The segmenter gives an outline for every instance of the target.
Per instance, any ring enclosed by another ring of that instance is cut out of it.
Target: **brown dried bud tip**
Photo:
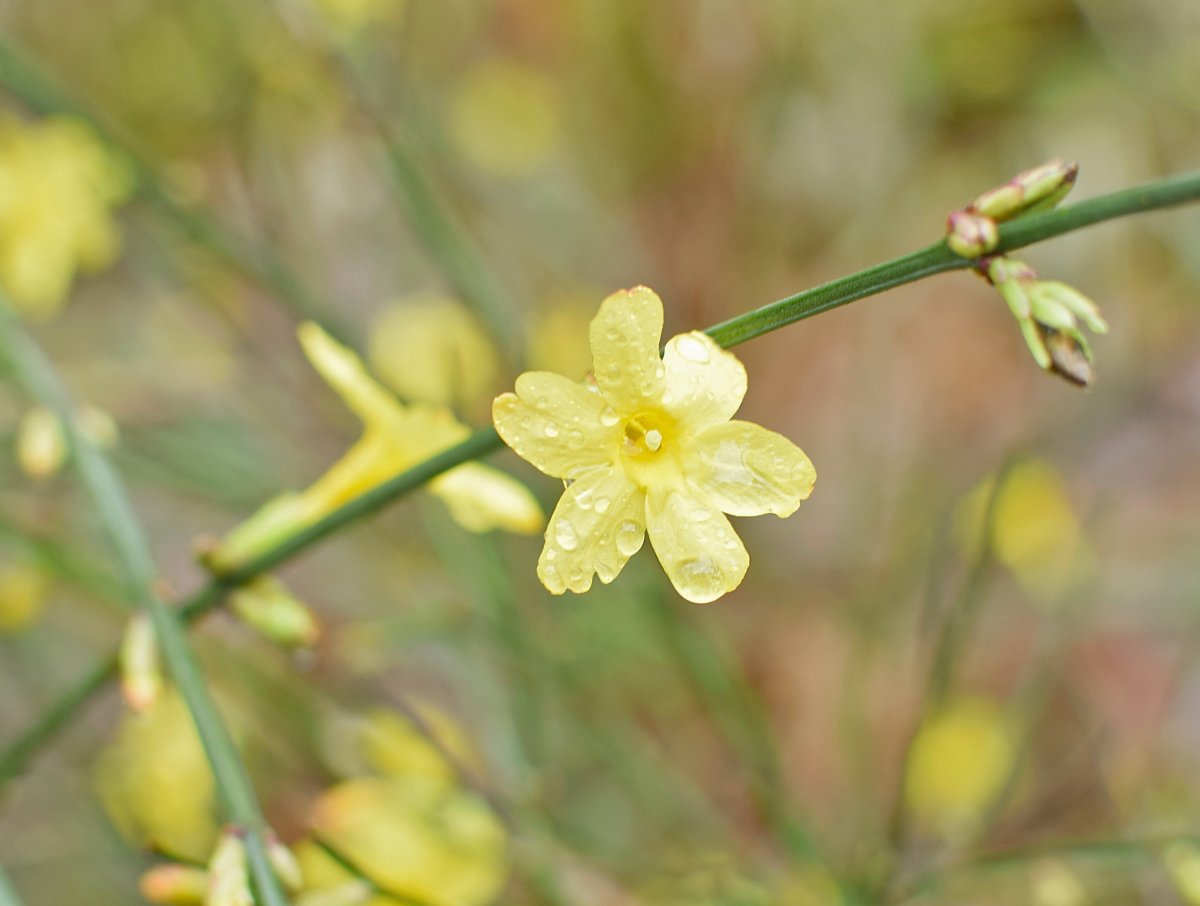
[[[1077,338],[1066,332],[1047,327],[1039,323],[1038,328],[1051,358],[1051,365],[1047,370],[1075,385],[1086,388],[1090,386],[1094,379],[1094,369],[1085,349]]]

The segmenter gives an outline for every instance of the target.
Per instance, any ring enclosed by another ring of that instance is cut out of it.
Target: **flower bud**
[[[299,862],[289,847],[282,843],[273,831],[268,830],[266,834],[266,852],[267,858],[276,875],[287,889],[293,893],[302,889],[304,880]]]
[[[1077,176],[1079,165],[1056,159],[1043,165],[1024,171],[1005,184],[981,194],[965,210],[998,221],[1005,221],[1032,211],[1053,208],[1072,189]]]
[[[208,872],[202,869],[175,863],[155,866],[142,874],[139,881],[139,891],[144,899],[152,903],[168,906],[201,906],[204,902],[209,883]]]
[[[58,417],[47,408],[36,406],[27,411],[18,424],[16,435],[16,451],[18,463],[25,474],[33,478],[45,478],[59,471],[67,458],[67,443]]]
[[[249,883],[245,844],[239,831],[227,829],[220,839],[209,864],[208,883],[204,906],[255,906]]]
[[[233,592],[230,597],[230,609],[240,620],[270,640],[290,648],[310,647],[320,635],[320,626],[312,611],[292,594],[283,582],[272,576],[260,576]]]
[[[119,657],[122,692],[127,703],[133,711],[140,712],[155,702],[162,691],[163,683],[157,639],[152,625],[147,614],[139,613],[129,620],[121,645]]]
[[[999,243],[999,232],[995,221],[990,218],[965,211],[955,211],[950,214],[947,220],[947,244],[954,253],[964,258],[974,259],[993,251]]]

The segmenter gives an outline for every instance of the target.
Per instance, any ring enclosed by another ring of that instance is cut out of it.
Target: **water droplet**
[[[664,406],[670,406],[674,401],[674,395],[669,391],[662,393],[661,401]]]
[[[703,507],[698,507],[691,510],[689,514],[690,520],[695,523],[700,523],[705,522],[711,519],[713,515],[712,511]]]
[[[567,439],[569,446],[577,449],[584,446],[585,438],[584,434],[580,430],[574,429],[567,434]]]
[[[578,536],[573,525],[565,519],[558,520],[555,530],[555,539],[559,547],[563,550],[568,552],[576,549],[579,544]]]
[[[649,451],[654,452],[658,451],[661,447],[663,442],[663,437],[662,432],[657,429],[651,429],[644,434],[644,444]]]
[[[616,547],[621,554],[627,557],[631,556],[639,550],[643,542],[644,532],[641,526],[631,520],[623,520],[617,528],[616,535]]]
[[[726,590],[724,573],[716,562],[709,556],[702,556],[678,562],[675,569],[682,587],[701,601],[712,600],[719,596]]]
[[[549,403],[548,399],[545,395],[537,396],[536,404],[536,408],[543,409],[548,408]]]
[[[691,335],[682,335],[676,339],[676,349],[681,357],[690,362],[697,364],[706,364],[711,360],[708,348],[704,342]]]
[[[598,497],[594,504],[595,510],[599,515],[604,513],[610,508],[610,500],[606,497]]]
[[[560,430],[557,424],[553,422],[547,422],[544,427],[544,432],[547,437],[551,438],[558,437]]]
[[[557,555],[557,551],[552,548],[547,548],[545,551],[545,559],[548,561],[554,560]]]
[[[601,424],[606,427],[614,427],[619,421],[619,417],[615,411],[611,406],[607,406],[600,412],[599,419]]]

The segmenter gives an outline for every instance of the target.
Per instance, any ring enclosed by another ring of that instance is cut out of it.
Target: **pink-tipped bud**
[[[162,692],[164,681],[161,669],[157,639],[152,625],[147,614],[141,612],[129,620],[121,645],[119,658],[121,685],[124,698],[131,709],[136,712],[144,710],[154,703]]]
[[[963,211],[955,211],[950,214],[947,220],[947,244],[953,252],[963,258],[976,259],[994,250],[999,242],[999,232],[995,221],[987,217]]]
[[[207,893],[209,880],[207,872],[203,869],[177,864],[165,864],[153,867],[142,874],[139,880],[139,890],[143,898],[152,903],[167,906],[201,906]]]
[[[246,850],[241,834],[234,830],[227,830],[221,837],[209,864],[208,885],[204,902],[206,906],[255,906],[249,883]]]
[[[1047,163],[1022,172],[1005,184],[981,194],[968,206],[967,211],[998,221],[1005,221],[1025,213],[1054,207],[1073,188],[1078,172],[1078,165],[1056,159]]]

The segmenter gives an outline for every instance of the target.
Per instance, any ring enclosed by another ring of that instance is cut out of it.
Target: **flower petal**
[[[450,470],[429,483],[429,490],[446,504],[453,518],[468,531],[483,532],[498,529],[523,534],[536,534],[544,525],[545,517],[537,501],[524,485],[499,470],[478,463],[468,463]]]
[[[747,376],[741,362],[731,353],[723,349],[707,335],[700,332],[691,332],[673,337],[666,345],[663,360],[666,372],[666,396],[663,400],[664,406],[673,415],[690,426],[698,427],[728,421],[739,408],[747,390]]]
[[[368,374],[360,359],[349,349],[336,341],[314,322],[305,322],[298,327],[297,334],[305,353],[313,367],[365,424],[385,423],[404,411],[403,405]]]
[[[602,412],[606,407],[604,399],[579,384],[559,375],[547,372],[528,372],[518,376],[515,393],[507,393],[497,397],[493,405],[493,418],[498,433],[515,452],[543,472],[554,477],[575,478],[595,467],[612,464],[617,457],[618,431],[615,417],[612,426],[603,425]]]
[[[565,491],[552,516],[545,535],[546,542],[537,567],[538,577],[552,594],[561,594],[567,590],[582,594],[591,587],[593,572],[605,583],[612,582],[628,560],[643,544],[645,532],[645,494],[626,477],[619,465],[597,469],[572,483]]]
[[[593,373],[605,399],[620,413],[632,415],[648,404],[659,405],[664,387],[664,369],[659,353],[663,322],[663,308],[661,300],[651,289],[641,286],[612,294],[605,299],[589,330],[589,339],[593,362]]]
[[[749,556],[727,518],[716,508],[678,491],[650,489],[647,499],[647,526],[652,546],[677,592],[688,601],[695,603],[710,603],[739,585],[749,565]]]
[[[689,487],[701,499],[726,513],[737,516],[753,516],[773,513],[781,517],[790,515],[811,492],[816,478],[815,470],[805,453],[785,437],[753,423],[735,420],[709,427],[690,440],[686,457],[686,475]]]

